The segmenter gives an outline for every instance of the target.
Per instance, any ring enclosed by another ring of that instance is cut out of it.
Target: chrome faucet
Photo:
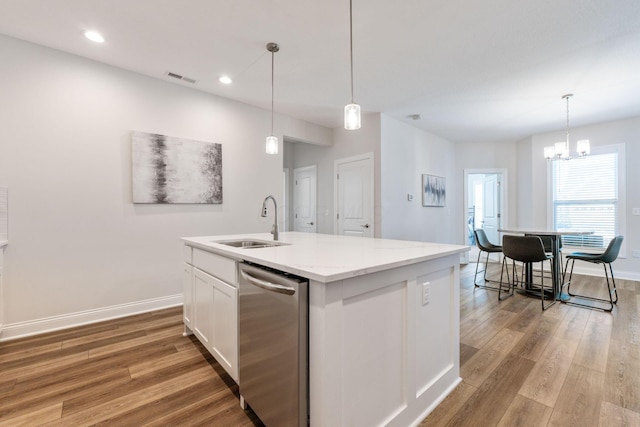
[[[275,210],[274,221],[271,232],[270,233],[274,235],[274,240],[277,241],[278,239],[278,223],[277,204],[275,199],[271,194],[264,199],[262,206],[261,217],[267,217],[267,209],[266,204],[269,198],[273,201],[273,202]]]

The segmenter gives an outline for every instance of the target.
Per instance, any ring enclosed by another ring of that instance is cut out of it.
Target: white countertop
[[[269,242],[273,241],[273,236],[268,233],[188,237],[181,239],[188,245],[239,260],[246,260],[321,282],[326,283],[443,257],[468,251],[470,247],[458,245],[344,236],[294,232],[282,232],[278,242],[287,245],[265,248],[236,248],[215,242],[231,240],[257,240]]]

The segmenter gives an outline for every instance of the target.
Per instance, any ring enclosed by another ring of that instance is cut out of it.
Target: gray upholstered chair
[[[487,272],[489,257],[490,254],[495,253],[502,253],[502,247],[491,243],[482,229],[476,229],[474,232],[476,243],[479,250],[474,279],[474,285],[477,287],[492,290],[499,290],[499,288],[494,286],[488,286],[487,283],[498,283],[498,281],[491,279],[487,279]],[[486,255],[483,278],[484,284],[482,285],[478,284],[477,281],[478,270],[481,256],[484,251]]]
[[[597,254],[581,252],[574,252],[566,256],[566,263],[564,273],[565,277],[568,267],[570,261],[571,263],[571,269],[568,281],[563,281],[567,286],[567,292],[570,296],[597,302],[609,303],[608,307],[605,308],[594,305],[582,303],[570,300],[562,302],[571,305],[580,306],[603,311],[610,312],[618,301],[618,297],[611,263],[617,259],[624,237],[622,236],[616,236],[610,241],[606,250],[602,253]],[[588,262],[596,264],[602,264],[604,269],[608,291],[609,299],[598,298],[590,296],[571,293],[570,289],[571,285],[573,269],[576,260]],[[611,284],[607,270],[607,264],[609,267],[609,271],[611,275]]]
[[[499,300],[502,300],[501,294],[502,290],[502,279],[504,271],[507,271],[508,295],[513,295],[514,289],[517,284],[516,261],[521,262],[526,265],[540,262],[540,284],[528,283],[524,283],[525,290],[529,292],[534,292],[539,293],[541,297],[542,309],[545,310],[555,303],[555,297],[553,289],[553,281],[547,288],[548,292],[545,293],[544,261],[549,261],[550,268],[552,268],[551,262],[554,257],[546,252],[542,241],[539,236],[521,236],[503,235],[502,250],[504,256],[501,277]],[[510,279],[507,258],[512,260],[512,274]],[[552,302],[545,306],[545,295],[549,295]]]

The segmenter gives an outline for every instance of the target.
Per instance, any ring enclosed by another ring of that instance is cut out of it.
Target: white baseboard
[[[0,342],[44,333],[128,316],[161,309],[182,305],[183,299],[182,293],[170,296],[124,304],[79,312],[45,318],[29,321],[10,324],[5,324],[0,332]]]

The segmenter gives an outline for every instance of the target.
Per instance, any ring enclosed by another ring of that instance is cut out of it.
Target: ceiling
[[[640,0],[481,0],[353,0],[354,98],[365,112],[381,112],[455,142],[517,140],[534,134],[564,129],[566,105],[561,96],[573,92],[570,108],[572,127],[640,115]],[[281,49],[275,56],[275,112],[331,127],[342,126],[342,109],[350,100],[349,75],[349,1],[341,0],[0,0],[0,33],[267,109],[271,101],[271,61],[265,43],[277,42]],[[107,41],[96,45],[83,37],[83,30],[98,30]],[[168,71],[196,80],[193,85],[167,76]],[[231,75],[235,82],[227,87],[216,80],[223,74]],[[421,114],[421,120],[408,119],[411,114]]]

